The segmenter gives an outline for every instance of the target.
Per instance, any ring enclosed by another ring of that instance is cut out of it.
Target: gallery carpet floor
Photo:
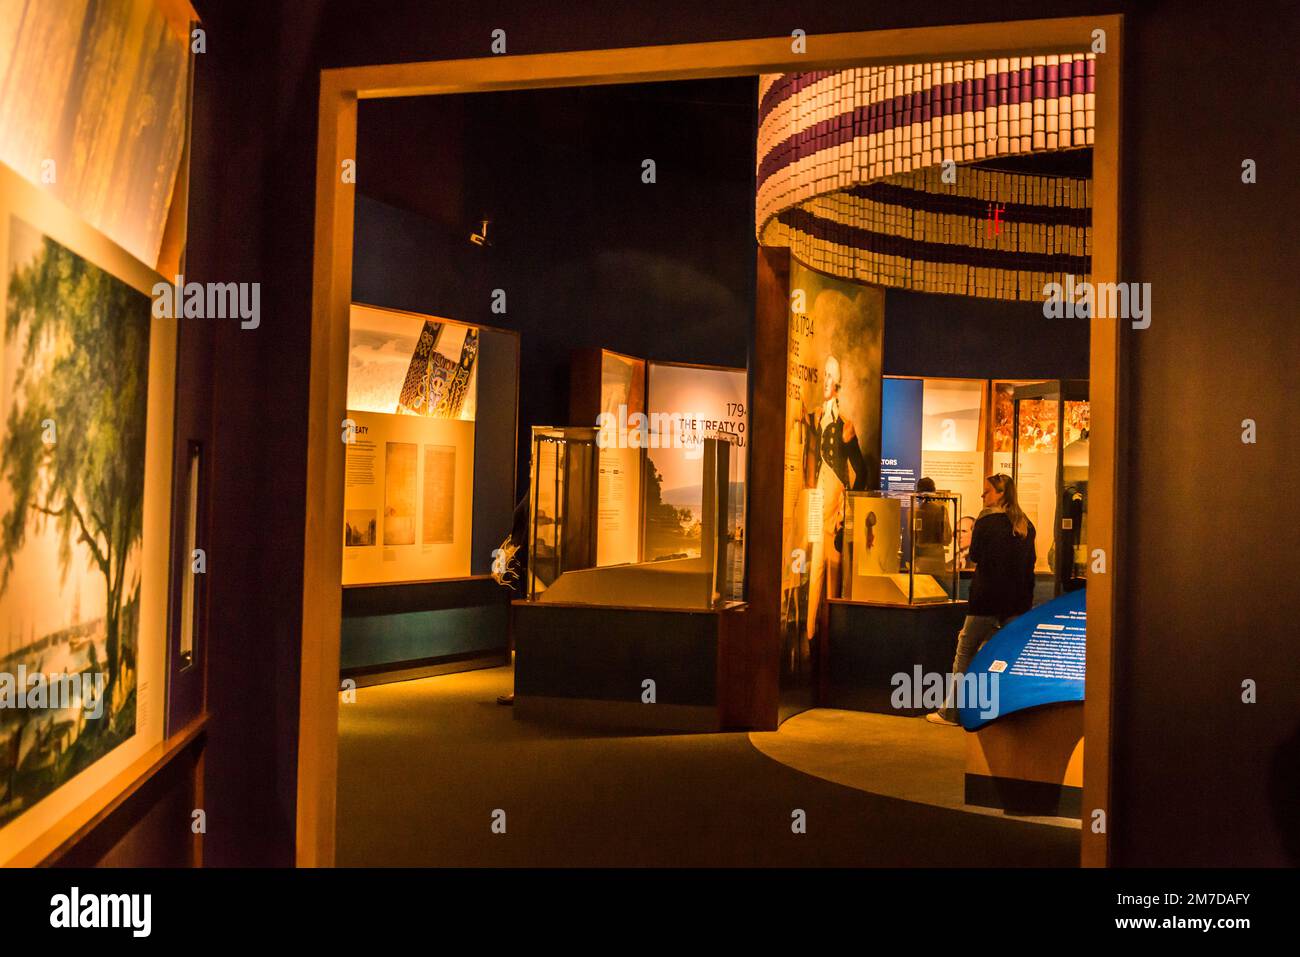
[[[511,709],[495,704],[496,695],[512,690],[511,668],[498,668],[359,689],[356,703],[341,705],[337,863],[342,866],[1075,866],[1078,859],[1079,829],[979,814],[872,793],[800,772],[766,755],[743,733],[706,735],[606,735],[546,728],[514,720]],[[883,718],[908,724],[903,737],[933,732],[937,759],[959,771],[958,730],[929,726],[917,719]],[[782,743],[780,731],[756,737],[767,753],[799,754],[797,743]],[[796,808],[806,811],[807,834],[792,834],[791,815]],[[506,834],[492,833],[493,812],[505,811]]]

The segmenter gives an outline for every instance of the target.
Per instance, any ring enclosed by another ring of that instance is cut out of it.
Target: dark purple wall
[[[1087,379],[1089,375],[1089,325],[1086,319],[1044,319],[1041,303],[1015,302],[889,289],[886,294],[883,364],[886,375],[985,378]]]

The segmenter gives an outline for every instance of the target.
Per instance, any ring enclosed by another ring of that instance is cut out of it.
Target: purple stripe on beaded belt
[[[875,182],[853,186],[840,192],[863,199],[916,211],[944,215],[959,215],[977,219],[985,218],[989,200],[950,194],[932,193],[886,182]],[[1091,225],[1091,209],[1066,206],[1045,206],[997,201],[1001,207],[1000,222],[1085,228]],[[1058,181],[1059,177],[1040,177],[1047,180]],[[1031,174],[1016,174],[1024,178],[1030,178]]]
[[[913,125],[909,103],[912,96],[908,94],[850,109],[797,131],[771,148],[760,161],[757,180],[759,186],[775,173],[796,162],[823,150],[835,148],[855,138]],[[1018,102],[1019,84],[1009,87],[999,81],[992,98],[966,106],[965,98],[938,99],[934,104],[931,118],[980,111],[986,108]],[[1005,81],[1026,71],[1009,72],[985,79]],[[1061,96],[1069,95],[1068,82],[1061,92]],[[808,143],[816,143],[813,149],[805,149]],[[1013,101],[1012,90],[1017,98]]]
[[[896,256],[916,261],[943,263],[1013,272],[1019,271],[1058,274],[1087,275],[1090,270],[1090,257],[973,247],[911,239],[827,220],[800,208],[791,208],[777,215],[779,222],[818,241],[878,255]]]

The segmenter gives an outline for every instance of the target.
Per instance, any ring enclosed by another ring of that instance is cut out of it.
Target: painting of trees
[[[644,467],[646,552],[657,559],[686,557],[692,554],[698,555],[700,547],[700,526],[693,511],[689,508],[675,506],[663,500],[663,475],[650,458],[646,458]]]
[[[106,655],[105,728],[113,725],[115,690],[123,671],[123,658],[134,656],[139,590],[138,554],[142,533],[150,317],[149,298],[45,235],[34,244],[32,228],[14,220],[10,247],[20,249],[23,230],[32,253],[17,259],[11,252],[3,328],[7,358],[14,362],[12,391],[3,413],[3,439],[0,443],[0,478],[11,492],[0,520],[0,598],[9,587],[12,574],[28,537],[53,525],[58,537],[58,573],[65,578],[73,562],[88,563],[102,580],[105,600],[104,631]]]

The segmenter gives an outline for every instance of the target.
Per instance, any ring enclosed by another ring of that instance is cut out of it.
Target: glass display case
[[[719,432],[702,435],[695,433],[671,446],[680,455],[651,457],[659,446],[659,435],[635,430],[603,433],[595,427],[534,427],[530,479],[529,600],[641,608],[712,609],[740,599],[743,562],[743,498],[738,480],[740,450],[734,436]]]
[[[841,598],[851,601],[894,604],[919,604],[957,601],[959,574],[955,534],[960,507],[960,497],[949,493],[913,493],[904,497],[886,495],[880,492],[847,492],[845,503]]]
[[[1036,572],[1052,578],[1054,595],[1084,587],[1088,565],[1086,528],[1090,417],[1087,381],[1063,380],[1017,386],[1014,391],[1014,441],[1012,471],[1022,508],[1035,525],[1037,547]]]
[[[533,427],[530,475],[529,548],[528,552],[529,598],[536,598],[567,571],[596,567],[596,528],[594,511],[598,493],[598,464],[597,429],[591,428]]]

